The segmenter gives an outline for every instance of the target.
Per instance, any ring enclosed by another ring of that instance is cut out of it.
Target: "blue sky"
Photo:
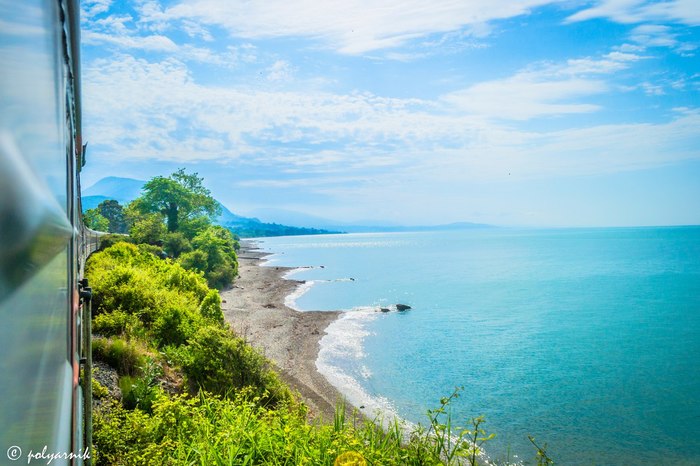
[[[528,226],[604,226],[700,224],[700,3],[696,0],[647,1],[643,0],[548,1],[544,0],[358,0],[332,1],[288,0],[243,1],[219,0],[157,1],[82,0],[84,132],[90,148],[83,180],[85,187],[107,175],[146,179],[185,167],[202,175],[216,198],[236,213],[255,214],[262,208],[283,209],[343,221],[433,224],[459,221]]]

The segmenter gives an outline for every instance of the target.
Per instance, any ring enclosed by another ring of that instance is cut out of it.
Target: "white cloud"
[[[578,102],[579,99],[606,92],[610,88],[600,77],[628,68],[631,63],[644,58],[636,54],[617,52],[611,52],[600,59],[590,58],[570,59],[561,64],[551,63],[536,63],[508,78],[479,83],[466,89],[444,95],[442,99],[464,111],[491,118],[519,120],[528,120],[536,117],[594,112],[600,109],[600,106]]]
[[[205,24],[222,26],[236,36],[251,39],[300,36],[324,41],[327,46],[347,54],[360,54],[375,50],[397,47],[413,39],[436,33],[441,33],[465,29],[478,36],[488,33],[487,23],[496,20],[510,18],[526,14],[534,7],[560,2],[556,0],[523,0],[516,2],[505,0],[473,0],[469,1],[439,0],[349,0],[341,2],[319,2],[308,0],[270,0],[263,2],[252,2],[217,0],[194,0],[178,4],[166,10],[165,14],[172,19],[197,19]]]
[[[645,48],[658,47],[665,47],[670,48],[683,55],[687,55],[694,50],[697,49],[697,45],[687,42],[683,42],[679,40],[679,34],[673,31],[672,27],[661,25],[657,25],[648,24],[638,26],[631,31],[629,39]]]
[[[124,55],[114,61],[100,60],[85,69],[85,120],[91,122],[87,139],[100,145],[100,152],[128,159],[153,159],[174,161],[229,160],[260,167],[262,171],[317,176],[365,176],[371,170],[393,178],[409,173],[449,177],[450,173],[464,180],[497,178],[509,173],[521,177],[603,173],[658,165],[688,158],[700,158],[697,128],[700,124],[700,114],[688,109],[667,123],[651,124],[606,125],[577,130],[529,132],[487,121],[483,116],[505,116],[516,118],[596,110],[595,106],[576,103],[562,103],[579,96],[601,92],[606,86],[599,81],[571,76],[552,82],[537,82],[544,74],[522,73],[506,80],[483,83],[451,98],[461,100],[459,110],[447,111],[441,102],[412,99],[384,98],[369,93],[339,94],[312,92],[279,92],[203,86],[193,81],[184,63],[171,59],[156,64]],[[547,73],[563,73],[570,68],[549,66]]]
[[[671,33],[671,28],[667,26],[646,24],[648,25],[641,25],[633,29],[630,34],[630,39],[635,42],[645,47],[675,47],[678,42],[676,38],[676,34]]]
[[[122,48],[129,49],[137,49],[151,51],[170,52],[174,52],[178,50],[178,46],[170,39],[166,36],[160,35],[141,36],[119,35],[109,34],[87,30],[83,32],[82,37],[83,42],[88,45],[105,44],[115,45]]]
[[[100,14],[108,11],[112,3],[112,0],[84,0],[80,2],[81,4],[81,16],[84,18],[91,18]]]
[[[272,82],[287,81],[292,78],[294,71],[293,67],[285,60],[276,60],[268,69],[267,80]]]
[[[214,41],[214,38],[208,30],[200,24],[194,21],[184,20],[182,22],[182,30],[186,32],[191,38],[198,38],[198,37],[207,42],[211,42]]]
[[[600,109],[596,105],[577,103],[565,103],[561,102],[572,98],[601,93],[607,89],[604,83],[600,81],[577,79],[572,79],[552,81],[538,81],[524,73],[510,78],[477,84],[465,90],[451,93],[443,96],[443,100],[457,106],[460,110],[493,118],[520,120],[527,120],[536,117],[577,113],[588,113]]]
[[[692,26],[700,26],[700,4],[695,0],[673,0],[659,1],[637,0],[599,0],[595,6],[575,13],[568,18],[569,22],[582,21],[597,18],[607,18],[625,24],[661,21],[669,21]]]

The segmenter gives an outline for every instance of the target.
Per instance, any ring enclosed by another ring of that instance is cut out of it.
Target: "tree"
[[[220,213],[220,207],[210,194],[209,190],[202,185],[203,179],[198,177],[197,173],[187,174],[184,169],[180,169],[167,178],[159,176],[154,178],[145,184],[143,188],[144,193],[140,199],[139,205],[143,212],[159,213],[165,217],[167,225],[168,233],[177,231],[181,222],[190,220],[202,216],[212,218]]]
[[[161,217],[157,214],[146,214],[135,221],[130,230],[130,235],[136,243],[158,244],[162,241],[166,234],[166,229]]]
[[[109,221],[105,217],[101,215],[97,208],[92,209],[88,209],[83,215],[83,221],[85,225],[89,228],[93,230],[107,232],[109,228]]]
[[[115,200],[106,200],[97,205],[97,211],[109,222],[108,231],[111,233],[127,233],[127,226],[124,215],[123,207]]]

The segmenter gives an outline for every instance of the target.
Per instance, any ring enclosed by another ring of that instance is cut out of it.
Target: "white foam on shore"
[[[302,283],[296,287],[294,291],[285,297],[284,305],[288,307],[297,311],[304,312],[304,310],[298,307],[296,301],[302,296],[309,291],[316,282],[315,280],[309,280]]]
[[[340,393],[344,395],[349,403],[358,408],[362,407],[363,413],[371,418],[378,417],[386,425],[395,419],[404,422],[398,415],[391,401],[384,397],[370,395],[359,382],[358,378],[367,379],[372,378],[372,372],[361,362],[366,356],[364,349],[364,339],[371,334],[367,329],[367,324],[380,316],[376,309],[367,307],[354,309],[344,313],[327,327],[326,333],[320,341],[320,348],[316,362],[317,369]]]

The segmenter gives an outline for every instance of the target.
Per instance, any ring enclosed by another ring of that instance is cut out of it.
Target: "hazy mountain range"
[[[453,230],[490,227],[490,225],[463,222],[441,225],[408,226],[376,221],[358,222],[343,222],[282,209],[265,208],[257,209],[252,213],[255,217],[248,217],[235,214],[221,204],[222,214],[216,219],[216,223],[229,228],[241,237],[253,237],[339,233],[420,231]],[[84,211],[95,207],[104,200],[114,199],[124,206],[139,196],[145,181],[128,178],[114,177],[105,177],[82,191],[82,203]]]

